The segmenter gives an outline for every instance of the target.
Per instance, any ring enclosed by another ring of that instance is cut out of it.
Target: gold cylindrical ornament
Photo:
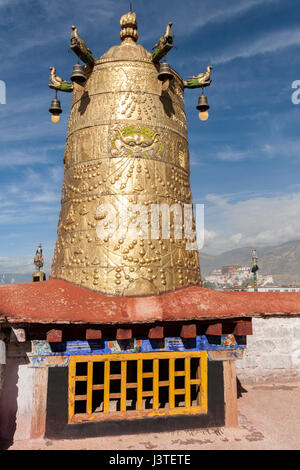
[[[201,283],[200,269],[197,249],[186,249],[193,236],[186,237],[184,223],[184,206],[193,204],[189,178],[189,157],[186,118],[184,108],[184,86],[181,77],[173,70],[174,77],[167,91],[162,91],[162,82],[158,80],[158,66],[153,63],[151,54],[127,35],[121,45],[113,47],[96,62],[85,84],[74,88],[64,158],[65,171],[62,192],[62,205],[58,226],[58,236],[53,260],[51,277],[63,279],[105,294],[120,296],[139,296],[154,295]],[[162,204],[170,208],[170,235],[166,238],[162,232],[163,221],[156,211]],[[153,237],[153,220],[160,229]],[[178,206],[182,209],[182,220],[178,214]],[[132,236],[132,229],[137,226],[136,236]],[[120,224],[127,229],[120,232]],[[127,214],[125,226],[123,215]],[[145,219],[148,228],[145,234]],[[179,239],[180,228],[183,235]]]

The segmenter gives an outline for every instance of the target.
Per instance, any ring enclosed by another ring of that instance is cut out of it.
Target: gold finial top
[[[137,25],[136,13],[131,11],[130,12],[122,16],[120,20],[120,24],[122,28],[121,32],[120,33],[120,37],[123,42],[137,42],[138,38]]]

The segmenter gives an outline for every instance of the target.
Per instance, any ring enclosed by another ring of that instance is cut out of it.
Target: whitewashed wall
[[[25,343],[9,343],[7,347],[7,352],[6,363],[3,376],[3,386],[0,398],[0,438],[7,439],[22,440],[40,436],[44,429],[46,401],[47,379],[47,368],[35,368],[30,365],[27,354],[30,349],[30,342]]]
[[[264,318],[253,318],[253,336],[247,336],[247,348],[243,359],[237,361],[237,376],[241,381],[254,382],[259,382],[271,380],[276,380],[282,382],[296,379],[300,379],[300,317],[270,317]]]

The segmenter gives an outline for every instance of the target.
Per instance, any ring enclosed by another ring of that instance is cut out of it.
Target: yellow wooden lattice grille
[[[69,364],[69,423],[120,418],[133,418],[148,416],[207,413],[207,354],[205,350],[200,352],[174,352],[123,354],[99,355],[71,356]]]

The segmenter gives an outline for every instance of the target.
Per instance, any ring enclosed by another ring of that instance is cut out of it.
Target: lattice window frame
[[[150,417],[170,415],[203,414],[207,413],[207,351],[202,351],[192,352],[130,353],[102,355],[75,355],[70,357],[69,366],[68,417],[68,423],[77,423],[87,421],[93,421],[136,418],[146,416]],[[94,362],[104,362],[104,383],[99,385],[93,383],[93,366]],[[92,395],[94,390],[103,390],[103,412],[92,412]],[[135,388],[137,392],[136,410],[126,410],[127,389]],[[137,361],[137,382],[127,382],[127,361]],[[169,380],[159,381],[159,360],[169,360]],[[168,386],[169,398],[169,408],[159,408],[159,388]],[[87,391],[85,395],[75,395],[76,382],[83,381],[87,383]],[[192,357],[199,359],[196,378],[190,379],[190,365]],[[76,367],[77,363],[87,363],[87,375],[81,376],[76,376]],[[86,401],[86,413],[75,413],[75,400]],[[120,393],[110,393],[110,380],[120,380],[121,386]],[[109,399],[120,399],[120,411],[109,411]],[[111,362],[121,362],[121,374],[110,374],[110,368]],[[191,385],[199,386],[196,406],[191,403]],[[143,391],[143,381],[146,377],[152,379],[152,391]],[[146,396],[153,399],[153,409],[143,409],[143,400]],[[152,372],[143,372],[143,360],[153,361]],[[175,371],[175,359],[184,359],[184,371]],[[184,388],[175,389],[175,377],[184,377]],[[184,395],[185,406],[176,406],[175,402],[176,395]]]

